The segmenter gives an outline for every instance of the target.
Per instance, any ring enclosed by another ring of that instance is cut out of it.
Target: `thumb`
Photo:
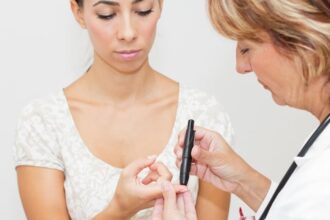
[[[167,213],[172,210],[175,210],[176,208],[176,194],[175,190],[173,186],[170,182],[165,180],[161,185],[162,186],[162,190],[164,201],[164,212]]]
[[[218,158],[218,156],[215,152],[211,152],[203,149],[200,147],[196,145],[195,145],[192,150],[191,154],[193,159],[198,163],[205,164],[210,166],[215,165],[219,162],[220,158]]]

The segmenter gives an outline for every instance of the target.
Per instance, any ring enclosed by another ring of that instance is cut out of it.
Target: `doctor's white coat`
[[[269,220],[330,220],[330,125],[328,125],[321,134],[304,157],[295,157],[294,160],[297,165],[297,167],[293,174],[275,200],[270,210],[266,219]],[[277,187],[276,183],[273,182],[267,194],[256,215],[257,219],[259,218]]]

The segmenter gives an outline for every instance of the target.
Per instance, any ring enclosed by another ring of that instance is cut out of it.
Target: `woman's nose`
[[[131,21],[131,17],[128,15],[123,15],[121,22],[121,23],[119,26],[118,35],[118,39],[120,40],[129,42],[134,40],[135,38],[136,40],[136,33],[133,22]]]

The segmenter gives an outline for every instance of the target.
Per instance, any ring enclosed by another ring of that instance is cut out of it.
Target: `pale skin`
[[[274,45],[265,33],[260,33],[264,36],[263,43],[258,43],[246,40],[238,42],[237,49],[237,71],[240,73],[246,73],[255,72],[259,82],[268,90],[270,91],[275,102],[280,105],[286,105],[308,111],[312,114],[321,122],[330,112],[329,98],[330,90],[329,74],[315,77],[306,82],[302,76],[302,72],[296,59],[285,56]],[[195,145],[191,154],[195,162],[192,166],[191,173],[225,191],[233,193],[243,200],[252,210],[257,211],[265,197],[272,181],[254,169],[247,163],[236,153],[232,149],[219,133],[204,128],[196,127],[195,140]],[[175,152],[177,156],[177,167],[181,164],[185,130],[179,134],[178,144],[175,148]],[[163,212],[167,215],[175,213],[165,205],[163,205]]]
[[[80,26],[88,31],[94,48],[94,61],[90,69],[80,78],[64,90],[73,119],[81,137],[92,154],[106,163],[124,169],[114,197],[106,208],[93,219],[128,219],[141,210],[148,207],[152,207],[157,198],[162,198],[162,191],[159,183],[156,188],[147,185],[151,182],[170,181],[172,177],[165,165],[155,162],[155,159],[148,159],[148,155],[156,155],[160,154],[170,138],[175,119],[178,102],[179,85],[174,81],[160,74],[149,66],[148,55],[154,39],[157,23],[161,13],[162,1],[150,0],[135,1],[131,0],[111,1],[85,0],[83,7],[79,7],[76,2],[72,0],[71,5],[73,14]],[[17,170],[20,193],[27,219],[70,219],[65,200],[64,181],[65,177],[62,171],[36,167],[19,166]],[[201,181],[196,208],[198,216],[202,219],[227,219],[229,203],[229,194]],[[149,168],[151,174],[140,184],[136,181],[137,175],[143,168]],[[174,186],[176,193],[184,191],[186,187]]]
[[[163,198],[159,198],[155,203],[153,211],[152,220],[161,220],[165,219],[172,220],[183,220],[181,219],[190,220],[197,220],[197,216],[190,192],[188,191],[176,194],[173,185],[168,181],[162,181],[162,188]],[[163,210],[171,210],[171,212],[165,211]]]

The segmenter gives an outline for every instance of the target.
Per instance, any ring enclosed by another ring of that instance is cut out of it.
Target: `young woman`
[[[57,92],[49,97],[37,100],[28,105],[23,112],[18,127],[16,145],[16,161],[20,193],[25,211],[28,219],[113,219],[149,219],[153,209],[145,209],[153,206],[156,198],[161,197],[161,186],[156,183],[163,179],[170,180],[174,183],[178,183],[179,172],[175,165],[175,157],[173,148],[177,140],[177,134],[186,124],[189,118],[194,118],[198,124],[220,131],[231,143],[232,132],[228,118],[221,110],[216,100],[202,92],[184,87],[154,70],[149,64],[148,55],[154,40],[157,24],[161,14],[162,0],[72,0],[71,5],[73,14],[80,26],[88,31],[94,50],[94,60],[89,70],[80,78],[62,91]],[[189,183],[189,188],[196,200],[197,215],[202,219],[227,219],[229,195],[204,182],[192,178]],[[148,159],[147,155],[157,155],[157,160],[154,156]],[[176,191],[183,190],[177,186]],[[144,180],[149,169],[150,173]]]

